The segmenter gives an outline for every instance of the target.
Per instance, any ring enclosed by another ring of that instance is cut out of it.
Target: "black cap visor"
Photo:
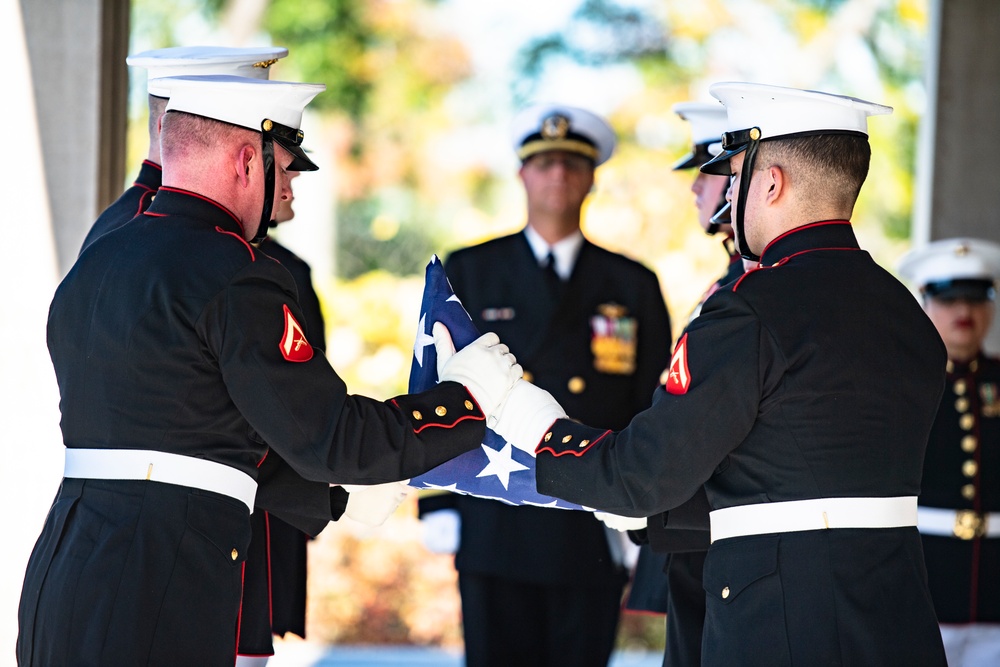
[[[925,285],[922,290],[924,294],[932,298],[944,301],[951,301],[962,300],[972,302],[980,302],[993,301],[995,297],[994,281],[987,279],[956,279],[931,282]]]

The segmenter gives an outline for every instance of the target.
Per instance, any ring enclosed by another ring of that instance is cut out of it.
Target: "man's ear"
[[[255,159],[256,155],[256,151],[253,146],[246,144],[239,150],[235,166],[237,179],[241,186],[245,188],[249,186],[249,177],[252,168],[256,168]]]
[[[786,192],[788,184],[786,175],[781,167],[777,165],[773,165],[764,171],[766,196],[765,201],[769,204],[774,203],[783,196]]]

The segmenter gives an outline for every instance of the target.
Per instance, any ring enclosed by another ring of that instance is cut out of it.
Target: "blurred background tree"
[[[507,133],[513,111],[532,101],[556,100],[593,109],[609,118],[621,140],[615,157],[598,171],[596,188],[585,209],[584,231],[596,243],[639,259],[657,271],[678,329],[706,286],[721,273],[724,261],[717,240],[705,236],[695,222],[690,173],[669,170],[689,142],[688,127],[671,112],[672,104],[688,100],[710,101],[708,84],[723,80],[744,80],[840,92],[891,105],[895,114],[872,119],[873,164],[853,218],[862,245],[888,268],[909,245],[917,127],[924,108],[923,59],[927,22],[926,0],[406,0],[133,0],[132,51],[175,45],[272,43],[289,47],[290,55],[273,67],[272,78],[326,83],[328,90],[313,103],[305,142],[324,169],[296,180],[296,223],[278,233],[311,264],[328,320],[327,354],[352,391],[384,399],[405,390],[424,270],[428,257],[521,228],[524,220],[524,199]],[[460,641],[459,607],[451,558],[427,555],[420,544],[413,505],[406,505],[379,531],[332,524],[311,547],[309,636],[322,641],[457,645]],[[133,72],[129,167],[136,169],[146,149],[144,72]],[[661,645],[663,620],[626,615],[620,636],[623,646]]]

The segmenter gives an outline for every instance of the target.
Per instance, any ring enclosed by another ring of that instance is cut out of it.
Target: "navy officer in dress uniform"
[[[519,172],[527,194],[527,225],[521,232],[454,252],[445,263],[449,280],[480,331],[497,331],[525,367],[525,375],[554,394],[572,415],[613,428],[623,428],[635,414],[649,405],[660,374],[669,359],[670,321],[656,275],[635,261],[592,244],[581,232],[581,208],[593,185],[595,169],[611,156],[617,139],[607,122],[587,110],[563,105],[535,105],[520,112],[513,121],[512,145],[522,164]],[[607,529],[589,513],[504,504],[490,500],[451,494],[422,500],[423,512],[446,505],[458,508],[460,531],[456,561],[462,605],[466,658],[468,666],[596,666],[606,665],[613,650],[626,572],[613,553],[622,546],[620,533]]]
[[[890,108],[849,97],[759,84],[719,83],[709,89],[728,109],[723,151],[701,169],[733,176],[729,196],[737,248],[758,266],[711,296],[675,347],[665,385],[657,390],[653,405],[617,432],[558,418],[557,404],[528,382],[517,383],[496,426],[498,432],[537,451],[537,487],[540,492],[624,516],[649,516],[682,505],[703,485],[711,508],[711,540],[703,575],[706,606],[702,665],[945,665],[945,656],[928,588],[916,515],[924,452],[944,383],[945,350],[934,327],[906,288],[860,249],[849,220],[871,159],[866,117],[891,112]],[[515,429],[503,423],[511,406],[523,406]]]
[[[59,387],[66,461],[63,481],[29,561],[21,594],[17,654],[19,665],[195,664],[232,665],[235,661],[242,576],[254,506],[283,495],[265,488],[288,486],[293,509],[302,478],[337,484],[376,485],[401,481],[480,445],[485,423],[522,372],[496,334],[486,334],[454,356],[442,349],[439,386],[427,392],[380,401],[348,394],[344,383],[305,335],[293,280],[287,270],[252,246],[271,218],[274,198],[289,198],[288,172],[316,169],[301,148],[302,109],[324,86],[223,76],[173,78],[161,134],[163,184],[144,216],[101,236],[86,248],[55,292],[48,318],[48,345]],[[297,476],[264,476],[270,446],[279,453]],[[327,494],[326,515],[338,516],[351,507],[350,494]]]
[[[996,280],[1000,274],[1000,244],[966,237],[934,241],[905,255],[900,262],[899,274],[919,289],[924,308],[940,334],[948,354],[946,384],[928,444],[918,511],[918,527],[922,537],[930,589],[941,628],[948,663],[954,667],[1000,664],[1000,360],[985,353],[983,345],[994,316]]]

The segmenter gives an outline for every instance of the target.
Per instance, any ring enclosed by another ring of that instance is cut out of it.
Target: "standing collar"
[[[154,199],[145,213],[154,216],[178,215],[202,220],[211,225],[216,226],[243,237],[243,225],[230,210],[217,202],[202,195],[189,191],[169,186],[161,186],[157,192]]]
[[[860,248],[850,223],[846,220],[828,220],[810,223],[794,228],[778,236],[767,245],[761,255],[760,266],[769,266],[800,252],[825,249],[856,250]]]
[[[567,280],[571,275],[584,240],[582,233],[579,229],[551,246],[528,224],[524,231],[525,236],[538,263],[542,264],[551,250],[555,258],[555,271],[563,280]]]

